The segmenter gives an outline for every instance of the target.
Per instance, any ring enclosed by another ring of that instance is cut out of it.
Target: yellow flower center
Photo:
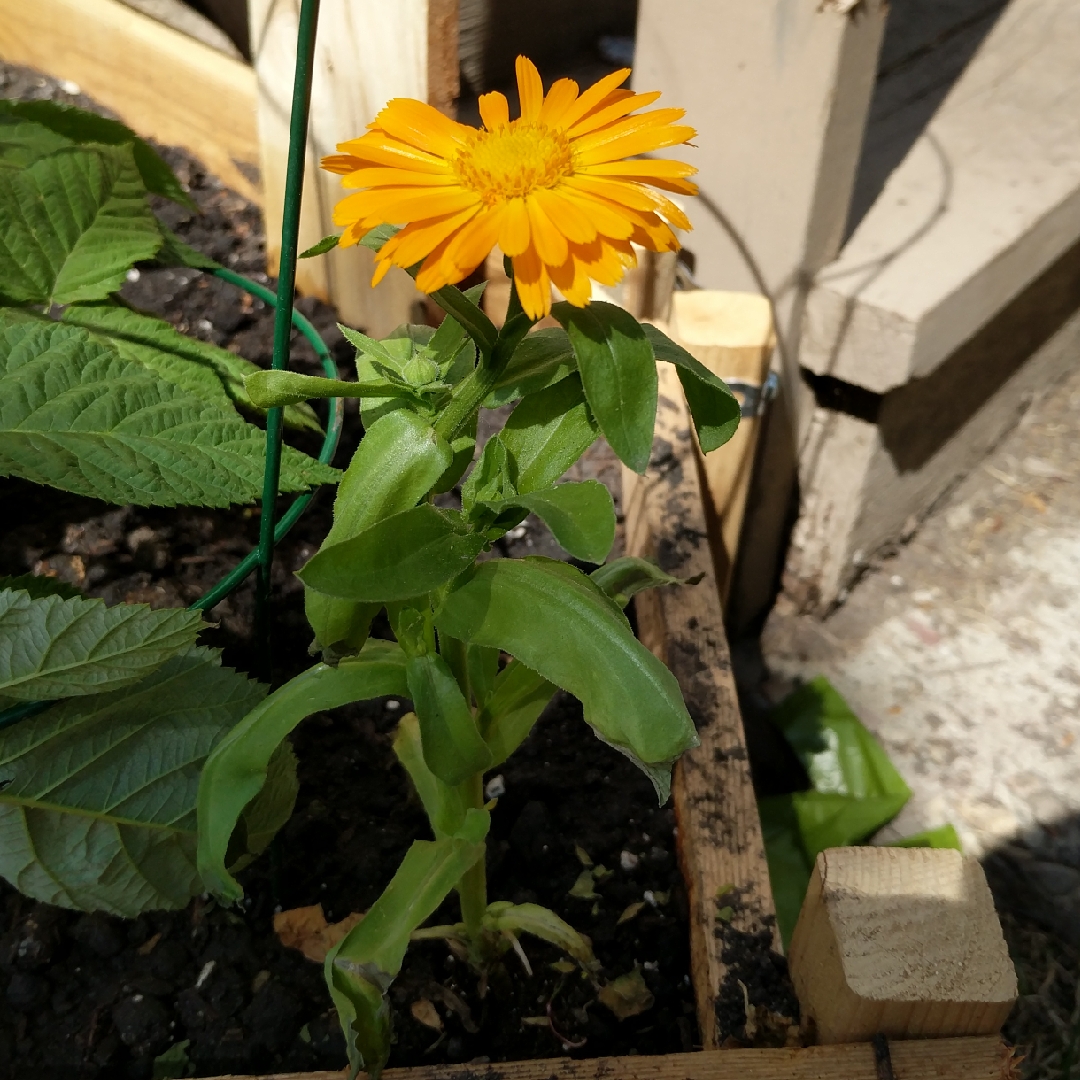
[[[455,157],[454,166],[462,185],[477,192],[489,206],[513,197],[525,196],[538,189],[549,188],[573,171],[572,155],[569,141],[563,133],[538,123],[526,123],[516,120],[491,132],[480,130],[470,137],[468,145]]]

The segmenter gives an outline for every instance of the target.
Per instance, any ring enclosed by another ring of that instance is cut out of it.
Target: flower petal
[[[535,321],[549,314],[552,300],[551,295],[550,280],[546,269],[535,248],[530,246],[527,250],[513,259],[514,283],[523,309],[528,316]]]
[[[484,208],[464,227],[458,232],[448,250],[447,256],[467,274],[484,260],[494,247],[498,239],[506,211],[505,205]]]
[[[506,96],[497,90],[492,92],[481,95],[478,100],[479,111],[483,122],[488,131],[493,131],[500,125],[509,124],[509,106]]]
[[[524,201],[529,214],[532,238],[538,254],[546,265],[560,265],[566,260],[568,252],[567,239],[558,229],[548,217],[534,196],[530,196]]]
[[[534,122],[538,119],[544,98],[542,80],[534,63],[526,57],[519,55],[516,60],[515,65],[519,94],[521,119],[527,122]]]
[[[430,173],[389,167],[367,166],[350,172],[342,179],[342,186],[347,189],[385,187],[434,187],[460,185],[458,178],[452,173]]]
[[[594,240],[597,234],[596,228],[587,215],[577,206],[562,197],[557,189],[541,189],[535,192],[533,196],[540,204],[549,218],[570,241],[584,243]]]
[[[499,235],[499,245],[504,253],[512,257],[522,254],[530,245],[530,222],[524,198],[511,198],[505,204],[505,211]]]
[[[575,208],[586,214],[598,233],[604,236],[617,239],[628,239],[633,231],[633,224],[607,202],[572,190],[564,184],[560,186],[559,194]]]
[[[624,136],[641,131],[663,127],[681,119],[685,114],[685,110],[674,108],[664,108],[641,113],[626,117],[597,130],[573,139],[572,144],[577,158],[609,143],[620,139]]]
[[[579,90],[578,84],[574,80],[567,78],[561,78],[552,85],[545,98],[538,117],[540,123],[553,127],[561,127],[563,118],[577,99]]]
[[[357,154],[366,160],[378,164],[409,169],[419,171],[445,173],[451,171],[447,161],[391,138],[380,132],[369,132],[364,136],[338,145],[337,150]]]
[[[628,78],[631,73],[631,68],[622,68],[603,78],[581,93],[577,100],[564,116],[562,122],[565,128],[570,127],[595,108]]]
[[[349,174],[365,164],[362,160],[350,154],[325,155],[321,160],[320,167],[326,171],[339,174]]]
[[[639,108],[644,108],[657,100],[661,95],[660,90],[644,94],[631,94],[627,97],[600,108],[585,116],[568,131],[570,137],[575,138],[593,131],[622,118]]]
[[[479,206],[480,200],[476,194],[460,188],[442,189],[376,189],[363,191],[346,197],[337,204],[334,210],[334,222],[339,225],[346,225],[354,220],[370,223],[369,227],[384,223],[404,223],[436,217],[462,210],[470,206]]]
[[[552,283],[573,306],[584,307],[591,298],[591,283],[585,265],[570,252],[566,261],[559,267],[549,266],[548,268]]]
[[[694,128],[687,126],[664,126],[641,130],[624,136],[580,154],[578,159],[581,165],[591,165],[628,157],[688,142],[697,134]]]
[[[581,192],[596,195],[616,204],[641,211],[663,213],[678,229],[691,230],[692,226],[683,211],[667,198],[651,191],[636,183],[586,175],[577,175],[566,179],[564,183]]]
[[[389,260],[403,268],[407,268],[422,260],[443,242],[477,216],[480,211],[479,206],[473,206],[459,212],[428,220],[411,222],[385,244],[380,253],[380,258]]]
[[[371,127],[385,132],[394,138],[442,158],[452,158],[465,143],[470,133],[470,128],[448,118],[428,103],[408,98],[394,98],[377,115]]]

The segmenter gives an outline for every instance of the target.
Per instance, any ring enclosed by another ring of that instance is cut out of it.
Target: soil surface
[[[247,898],[232,910],[201,897],[181,912],[148,914],[131,921],[59,909],[28,900],[0,881],[0,1078],[150,1078],[160,1055],[176,1060],[155,1074],[173,1076],[342,1068],[346,1054],[319,965],[282,946],[271,927],[275,911],[320,903],[329,922],[368,908],[391,877],[412,839],[428,837],[425,819],[390,748],[394,727],[408,703],[388,699],[312,716],[294,736],[301,785],[295,815],[266,855],[241,876]],[[394,1065],[688,1051],[697,1046],[684,889],[675,861],[672,810],[658,807],[648,780],[586,729],[576,700],[559,696],[516,756],[500,769],[502,794],[493,817],[488,863],[491,898],[545,904],[591,938],[602,969],[595,981],[565,966],[556,950],[537,941],[523,940],[525,960],[511,952],[482,980],[441,942],[415,945],[391,993],[395,1014]],[[0,480],[0,574],[54,574],[110,602],[188,605],[231,569],[255,544],[259,511],[119,508],[12,480]],[[269,364],[273,321],[265,305],[198,271],[141,269],[124,288],[124,297],[191,334]],[[260,213],[179,151],[161,150],[200,206],[198,216],[165,203],[157,209],[185,241],[240,272],[265,283]],[[274,575],[275,681],[283,681],[309,664],[300,584],[291,574],[313,553],[329,526],[330,499],[324,491],[279,549]],[[203,643],[223,648],[226,664],[252,671],[253,586],[250,582],[213,609]],[[7,97],[47,97],[88,107],[93,103],[34,73],[0,64],[0,93]],[[637,969],[647,989],[639,1015],[620,1020],[597,999],[600,986]],[[298,304],[324,335],[344,372],[351,357],[327,306],[303,299]],[[552,544],[539,523],[531,520],[504,545],[507,553],[549,552]],[[610,872],[594,874],[595,898],[569,895],[588,859]],[[618,482],[610,455],[601,448],[578,471]],[[346,463],[361,433],[353,411],[335,462]],[[318,371],[307,343],[297,341],[294,368]],[[455,921],[457,907],[449,902],[435,921]],[[318,439],[293,440],[311,453]]]

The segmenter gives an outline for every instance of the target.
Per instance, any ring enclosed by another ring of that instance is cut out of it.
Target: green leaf
[[[123,604],[108,609],[102,600],[81,597],[65,599],[55,594],[34,599],[25,591],[0,590],[0,696],[20,701],[40,701],[99,693],[136,683],[170,659],[192,647],[202,626],[201,613],[179,609],[151,610],[147,605]]]
[[[263,787],[243,811],[240,822],[243,827],[245,855],[243,861],[244,866],[265,850],[276,835],[292,816],[299,787],[296,756],[287,740],[278,746],[267,766],[267,777]],[[233,864],[230,868],[234,873],[240,869],[240,864]]]
[[[21,590],[29,594],[32,600],[54,595],[67,599],[83,597],[83,593],[77,588],[57,578],[28,573],[23,575],[0,577],[0,590]]]
[[[451,449],[426,421],[405,410],[387,414],[368,428],[340,483],[334,505],[333,524],[323,544],[323,549],[356,537],[377,522],[414,506],[432,487],[451,463]],[[305,595],[305,611],[320,646],[325,649],[343,645],[345,650],[356,651],[364,644],[372,617],[377,613],[377,606],[334,598],[308,588]]]
[[[451,514],[427,503],[377,523],[351,539],[322,548],[297,574],[306,585],[329,596],[372,603],[382,603],[410,599],[446,584],[471,565],[486,543],[483,536],[468,529]]]
[[[195,798],[203,761],[222,736],[261,699],[266,689],[220,664],[216,652],[195,649],[168,661],[137,685],[58,704],[0,732],[0,874],[27,896],[59,906],[131,917],[153,908],[182,908],[203,889],[195,867]]]
[[[264,406],[253,400],[245,387],[246,377],[263,370],[255,364],[227,350],[180,333],[168,322],[137,312],[121,303],[100,302],[68,306],[61,317],[65,323],[82,326],[107,342],[124,359],[140,363],[179,387],[210,403],[227,409],[234,405],[261,412]],[[321,424],[309,405],[284,409],[284,420],[289,427],[322,432]]]
[[[577,370],[577,361],[566,331],[560,328],[546,328],[529,333],[517,347],[509,363],[500,376],[493,390],[483,404],[488,408],[495,408],[544,389],[560,381]]]
[[[353,702],[390,694],[406,697],[405,656],[396,645],[371,641],[356,658],[343,661],[335,668],[320,663],[287,683],[245,714],[206,760],[198,790],[198,870],[207,889],[227,900],[239,899],[244,893],[225,867],[231,835],[245,807],[258,795],[267,779],[269,762],[282,741],[306,716]]]
[[[469,679],[469,684],[475,701],[478,707],[483,707],[494,690],[495,684],[499,671],[501,654],[499,650],[477,645],[466,646],[466,663]]]
[[[401,717],[393,743],[393,749],[399,761],[408,774],[427,815],[436,839],[452,836],[462,827],[468,807],[459,788],[452,787],[439,780],[427,765],[424,759],[419,720],[415,713],[410,712]]]
[[[734,434],[740,419],[740,405],[725,383],[683,348],[674,342],[655,326],[646,324],[643,328],[657,359],[675,364],[695,426],[702,451],[707,453],[726,443]]]
[[[338,246],[340,241],[340,236],[336,235],[329,235],[299,254],[298,258],[303,259],[315,257],[326,253],[332,250]]]
[[[670,585],[696,584],[696,580],[685,580],[670,576],[651,561],[635,557],[622,557],[600,567],[589,575],[592,581],[606,593],[621,608],[625,608],[634,595],[646,589]]]
[[[179,1080],[190,1075],[194,1068],[190,1061],[187,1051],[190,1045],[190,1040],[186,1039],[172,1044],[166,1051],[154,1058],[151,1080]]]
[[[163,242],[153,261],[156,266],[167,267],[183,267],[195,269],[211,270],[220,269],[222,265],[187,244],[159,221]]]
[[[492,768],[502,764],[523,742],[539,717],[556,692],[558,688],[515,658],[496,677],[492,693],[478,715],[478,724],[492,753]]]
[[[484,842],[490,819],[485,811],[471,809],[459,835],[430,842],[415,841],[386,889],[365,916],[326,957],[325,974],[345,1037],[351,1069],[365,1069],[371,1080],[378,1079],[390,1053],[390,1009],[385,994],[401,968],[411,933],[430,917],[461,879],[462,875],[484,856]]]
[[[434,495],[452,490],[459,482],[472,463],[475,455],[477,419],[475,415],[471,422],[462,433],[451,440],[450,445],[453,456],[451,464],[438,480],[432,489]]]
[[[644,474],[650,458],[658,397],[658,381],[652,347],[641,326],[627,311],[612,304],[597,301],[582,309],[563,302],[553,305],[552,313],[565,327],[574,350],[586,397],[601,430],[618,457],[630,468]]]
[[[51,131],[46,127],[14,112],[10,107],[16,103],[9,100],[0,100],[0,169],[25,169],[39,158],[71,145],[71,140]]]
[[[527,397],[512,412],[498,438],[512,458],[511,478],[518,492],[524,494],[552,487],[594,442],[599,432],[585,399],[580,379],[571,375],[550,387]]]
[[[34,145],[40,151],[36,157],[71,144],[96,144],[112,146],[130,145],[136,165],[147,191],[166,197],[194,211],[198,208],[169,167],[150,145],[121,123],[81,109],[44,100],[20,102],[8,100],[0,102],[0,155],[5,156],[7,140],[3,122],[9,118],[30,122],[51,134],[51,141],[35,138]]]
[[[132,263],[152,257],[162,244],[162,236],[145,197],[145,190],[129,146],[92,150],[73,148],[58,151],[20,171],[0,170],[0,205],[10,208],[0,226],[0,294],[12,302],[63,303],[103,298],[120,288]]]
[[[400,385],[382,380],[359,383],[306,375],[289,371],[256,369],[245,377],[245,388],[251,401],[261,409],[287,406],[313,399],[342,398],[389,397],[402,396],[402,389]]]
[[[571,926],[550,910],[534,903],[515,904],[504,901],[497,901],[488,906],[484,920],[485,927],[495,932],[528,933],[552,944],[561,949],[587,967],[596,967],[596,961],[588,940]]]
[[[671,764],[683,751],[697,744],[697,736],[673,674],[635,638],[623,616],[589,579],[572,568],[546,559],[528,558],[520,561],[494,560],[479,565],[451,589],[435,619],[438,630],[462,640],[504,650],[553,683],[575,695],[582,702],[585,719],[602,739],[627,755],[649,775],[662,802],[668,797]]]
[[[514,493],[515,489],[510,477],[510,459],[505,445],[499,438],[492,438],[486,443],[476,464],[463,485],[461,491],[462,507],[468,515],[478,503],[485,503],[500,500],[503,496]]]
[[[956,830],[951,823],[937,828],[926,830],[892,842],[887,846],[904,847],[924,847],[938,849],[946,849],[963,850],[962,843]]]
[[[406,667],[409,691],[419,723],[424,760],[432,774],[448,785],[456,786],[491,765],[492,755],[477,728],[476,722],[452,672],[444,659],[437,655],[428,654],[409,658]]]
[[[139,364],[124,360],[112,346],[85,330],[8,309],[0,311],[0,475],[11,475],[117,504],[224,506],[253,500],[261,495],[266,433],[235,414],[210,406]],[[295,491],[336,479],[339,472],[285,446],[282,463],[280,491]]]
[[[603,563],[614,541],[616,520],[613,501],[610,493],[604,485],[593,479],[578,483],[568,483],[527,495],[516,495],[500,501],[485,504],[498,512],[513,506],[521,507],[537,515],[547,524],[556,540],[570,555],[587,562]]]

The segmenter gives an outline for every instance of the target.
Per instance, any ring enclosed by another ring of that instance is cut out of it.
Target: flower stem
[[[483,920],[487,907],[486,858],[482,855],[475,865],[463,875],[458,885],[460,905],[471,953],[477,954],[481,948],[483,935]],[[462,784],[465,805],[470,808],[481,808],[483,804],[483,773],[478,773]]]

